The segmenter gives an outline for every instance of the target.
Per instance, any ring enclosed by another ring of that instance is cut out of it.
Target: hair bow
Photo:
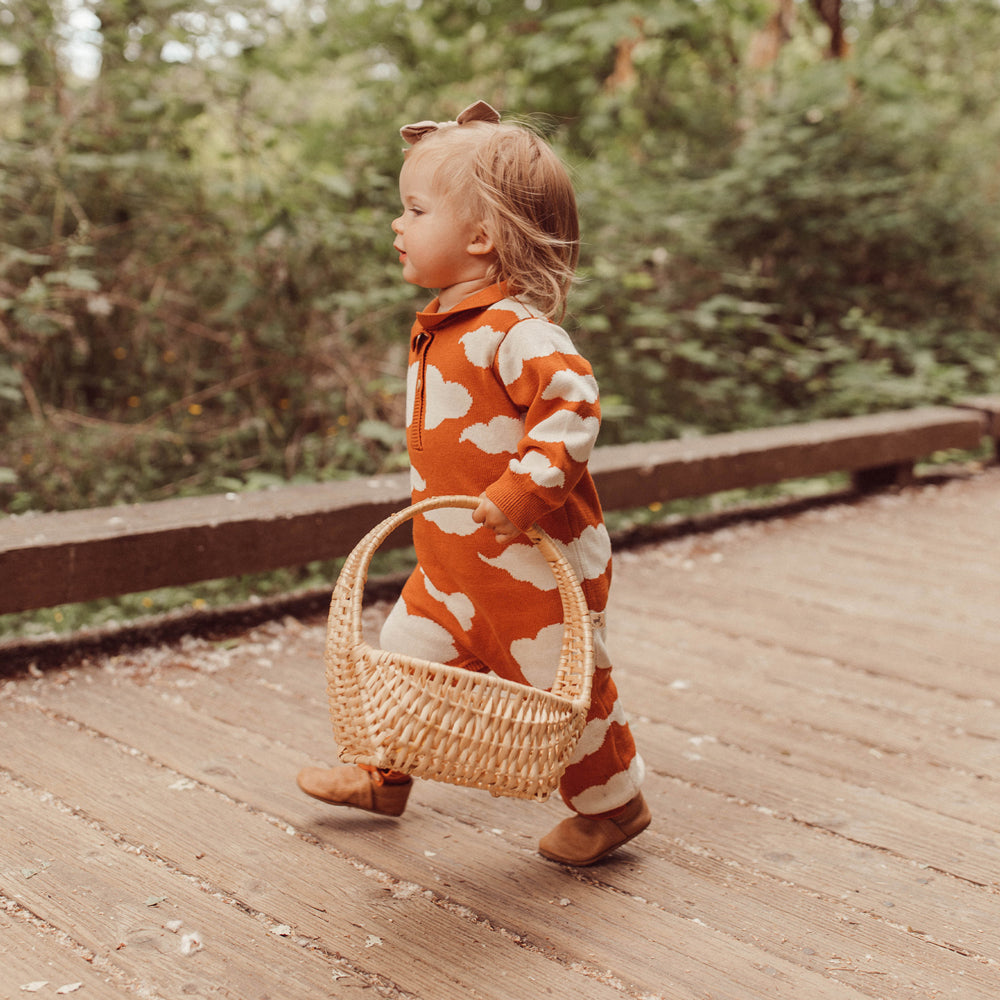
[[[457,120],[444,122],[425,121],[403,126],[400,130],[401,137],[411,146],[427,135],[432,133],[445,126],[469,124],[470,122],[481,121],[494,124],[500,123],[500,114],[490,104],[480,100],[464,109],[458,116]]]

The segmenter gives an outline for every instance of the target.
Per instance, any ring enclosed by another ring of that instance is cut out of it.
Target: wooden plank
[[[147,878],[185,896],[206,927],[220,922],[218,962],[240,969],[233,991],[256,983],[256,966],[241,966],[239,929],[254,924],[253,960],[286,968],[306,986],[283,997],[337,995],[337,986],[314,987],[312,977],[345,968],[353,987],[438,1000],[477,995],[617,998],[903,1000],[916,996],[993,1000],[998,979],[996,706],[1000,699],[995,552],[1000,545],[1000,471],[966,482],[673,541],[618,556],[610,619],[617,678],[650,770],[645,788],[654,810],[654,827],[607,864],[574,873],[536,857],[537,835],[564,813],[559,803],[518,803],[430,783],[418,786],[402,822],[329,808],[300,795],[292,780],[299,765],[331,756],[322,675],[323,625],[269,624],[235,644],[193,639],[0,685],[0,770],[0,816],[0,891],[80,947],[116,936],[101,929]],[[117,983],[139,978],[138,941],[127,968],[116,964]],[[375,926],[382,946],[341,942]],[[19,882],[17,862],[50,866]],[[157,982],[166,950],[144,965]],[[13,787],[20,812],[4,807]],[[266,933],[280,923],[292,937]]]
[[[669,707],[672,717],[683,719],[686,727],[699,713],[720,715],[719,725],[728,725],[732,713],[744,713],[777,740],[815,740],[818,761],[838,764],[841,746],[877,761],[892,759],[914,763],[936,774],[943,770],[955,773],[961,781],[1000,778],[1000,749],[993,742],[996,727],[995,708],[991,703],[961,698],[943,690],[930,690],[876,677],[825,658],[813,657],[725,635],[681,621],[668,621],[656,627],[634,628],[622,643],[630,656],[663,657],[664,648],[669,651],[658,677],[628,675],[628,684],[653,687],[657,702]],[[647,691],[636,700],[641,705],[655,695]],[[926,781],[922,770],[914,770],[914,781]]]
[[[997,588],[1000,583],[1000,567],[992,556],[997,547],[997,501],[958,481],[950,490],[935,489],[809,512],[791,522],[750,525],[619,555],[619,580],[622,566],[633,567],[646,584],[636,599],[649,615],[682,619],[700,627],[843,664],[869,677],[895,677],[905,683],[949,691],[964,698],[992,700],[997,690]],[[944,546],[924,554],[919,541],[926,530],[931,502],[936,513],[935,537],[951,540],[951,561]],[[846,544],[858,548],[860,556],[840,572],[836,552]],[[947,529],[949,506],[962,527]],[[664,595],[665,606],[657,606],[657,590]],[[824,583],[828,575],[841,572],[838,579]],[[950,577],[945,567],[956,566]]]
[[[143,758],[74,727],[53,721],[34,710],[40,745],[17,744],[4,752],[6,766],[22,780],[29,778],[128,843],[146,846],[145,853],[237,904],[237,908],[266,917],[266,924],[291,927],[295,936],[329,948],[353,969],[366,969],[379,962],[379,977],[404,994],[444,1000],[472,998],[507,1000],[513,995],[586,996],[608,1000],[620,994],[598,981],[597,970],[569,977],[543,936],[523,940],[525,933],[498,933],[489,922],[449,903],[443,892],[411,883],[407,873],[382,873],[330,843],[323,851],[285,827],[185,776],[145,762]],[[515,860],[496,882],[501,892],[539,890],[538,881]],[[658,934],[635,947],[639,954],[668,956],[675,946]],[[73,762],[83,758],[100,780],[83,782]],[[507,970],[507,976],[482,977],[483,966]],[[377,828],[381,821],[361,816],[362,827]],[[552,883],[548,900],[560,873],[546,865]],[[216,759],[206,765],[219,781],[219,766]],[[702,962],[719,946],[706,943]],[[681,998],[686,993],[667,989],[663,995]],[[238,943],[235,939],[228,959],[234,959]],[[724,974],[712,973],[717,981],[725,983]],[[143,788],[141,797],[130,793],[133,788]],[[441,969],[447,969],[448,982],[442,982]],[[192,733],[182,730],[188,744]]]
[[[934,725],[933,715],[892,717],[885,707],[869,706],[854,700],[815,694],[788,674],[764,678],[785,657],[781,654],[758,655],[762,673],[749,669],[735,648],[723,651],[714,664],[718,674],[704,661],[680,655],[674,663],[684,679],[662,685],[638,684],[640,701],[669,708],[671,720],[692,739],[721,740],[747,750],[783,760],[786,764],[867,787],[891,788],[895,797],[972,823],[982,822],[981,801],[1000,777],[1000,758],[985,729],[981,734]],[[746,687],[743,691],[720,675],[726,671],[734,672]],[[812,663],[813,677],[823,679],[823,664]],[[795,657],[793,664],[809,670],[809,660]],[[794,716],[785,717],[793,705]]]
[[[1000,888],[995,857],[983,855],[982,844],[996,835],[995,822],[975,822],[946,815],[933,808],[910,803],[889,789],[815,771],[788,753],[769,755],[752,746],[711,733],[681,729],[657,719],[636,726],[649,746],[648,763],[661,773],[673,775],[728,796],[743,797],[751,784],[753,800],[760,807],[773,810],[795,822],[804,823],[942,871],[981,885]]]
[[[409,478],[404,474],[253,492],[171,500],[147,504],[8,518],[0,523],[0,614],[298,565],[346,555],[366,531],[409,501]],[[983,432],[983,417],[970,409],[928,408],[656,443],[606,447],[596,451],[590,462],[605,508],[613,510],[833,472],[892,468],[944,449],[977,447]],[[385,544],[386,549],[408,542],[405,527]]]
[[[901,501],[864,504],[839,519],[829,513],[805,515],[778,532],[774,524],[755,528],[741,536],[698,539],[699,551],[678,552],[670,563],[654,561],[654,549],[623,560],[631,585],[631,640],[649,651],[665,649],[663,618],[684,620],[692,638],[667,662],[667,686],[684,670],[677,700],[699,683],[709,695],[709,704],[686,702],[651,722],[665,725],[676,710],[681,721],[668,727],[704,741],[705,749],[686,747],[678,732],[656,729],[653,745],[690,755],[694,764],[683,768],[684,778],[738,796],[741,771],[762,781],[761,797],[782,786],[782,801],[757,797],[763,807],[786,810],[798,820],[832,828],[841,812],[855,819],[878,812],[900,824],[893,842],[877,839],[888,834],[875,819],[867,830],[836,826],[838,832],[912,857],[940,835],[944,852],[931,863],[945,870],[955,857],[969,862],[968,878],[992,883],[991,865],[980,866],[978,845],[996,831],[995,815],[981,806],[997,797],[998,758],[992,714],[1000,688],[1000,619],[996,614],[996,568],[992,588],[963,575],[973,558],[956,540],[953,576],[938,566],[929,589],[923,575],[886,589],[881,574],[872,575],[873,562],[913,552],[906,517],[923,523],[922,511]],[[813,728],[796,725],[807,692],[829,662],[844,676],[877,677],[903,691],[920,684],[922,715],[911,720],[917,738],[933,724],[937,700],[948,706],[955,724],[948,781],[941,781],[941,762],[870,756],[865,751],[885,749],[874,721],[869,740],[823,744],[831,723],[813,714]],[[757,670],[742,670],[738,654],[712,668],[705,663],[725,649],[727,635],[739,641],[743,656],[774,669],[775,657],[813,671],[770,708],[760,700],[754,713],[745,710]],[[846,567],[838,566],[834,548],[822,539],[849,536],[852,522],[861,521],[874,540],[866,567],[852,554]],[[957,705],[964,699],[979,722],[980,732],[968,732]],[[981,529],[993,537],[984,550],[992,553],[1000,541],[1000,526],[994,517]],[[962,822],[950,836],[939,829],[948,814]],[[657,704],[648,683],[639,691],[644,705]],[[874,609],[867,588],[884,591],[882,603]],[[655,612],[657,585],[669,610]],[[953,494],[938,494],[938,519],[945,513],[944,503]],[[971,509],[981,525],[985,511],[982,501]],[[706,647],[700,636],[713,631],[718,638]],[[914,765],[913,775],[903,774],[906,761]],[[880,519],[894,531],[878,532]],[[615,584],[621,597],[622,565]],[[922,819],[913,809],[914,804],[928,813]]]
[[[740,587],[722,590],[717,580],[695,572],[686,575],[683,587],[671,596],[671,614],[693,623],[732,635],[742,635],[764,644],[774,644],[793,651],[842,663],[849,662],[858,670],[929,686],[938,686],[963,697],[992,700],[995,690],[996,645],[969,632],[962,637],[961,658],[955,656],[955,637],[938,632],[932,619],[892,636],[880,629],[880,619],[861,603],[845,596],[837,610],[771,588],[757,577],[746,577]],[[653,596],[637,595],[638,611],[647,614],[662,614]],[[647,587],[665,586],[665,574],[654,567],[645,572]],[[808,630],[802,627],[803,620],[811,622]],[[942,680],[943,665],[950,665]]]
[[[859,946],[880,956],[877,968],[880,983],[888,976],[909,988],[906,972],[908,964],[894,961],[894,948],[898,948],[899,931],[884,923],[849,911],[836,915],[842,904],[833,897],[818,901],[813,887],[808,895],[789,890],[786,877],[762,883],[758,863],[740,873],[729,864],[718,863],[719,870],[725,877],[725,886],[706,884],[704,846],[683,863],[674,849],[647,844],[664,860],[665,867],[645,865],[631,891],[655,902],[668,913],[677,910],[676,898],[685,900],[681,911],[688,920],[696,918],[749,943],[745,928],[753,926],[753,944],[784,960],[802,963],[801,947],[795,947],[796,931],[809,940],[817,970],[826,971],[828,962],[840,970],[852,968],[851,963],[835,962],[833,956],[856,955]],[[424,818],[412,824],[412,812],[407,813],[406,832],[385,841],[372,835],[365,824],[364,861],[371,864],[387,863],[387,859],[404,860],[411,878],[418,872],[424,885],[433,877],[449,880],[449,894],[465,905],[461,892],[469,892],[480,907],[482,894],[491,898],[490,921],[497,923],[496,909],[501,903],[512,906],[503,887],[489,884],[498,866],[488,860],[478,868],[475,879],[466,864],[456,872],[455,859],[484,855],[473,838],[466,844],[452,825],[431,814],[441,832],[436,838],[423,833]],[[85,718],[105,732],[108,725],[124,740],[142,739],[141,729],[129,721],[143,718],[142,704],[153,693],[148,687],[133,689],[139,702],[130,705],[129,691],[116,688],[113,694],[101,685],[81,693],[70,688],[56,692],[57,702],[48,696],[45,703]],[[255,807],[285,815],[298,825],[301,821],[288,814],[285,796],[292,783],[285,778],[286,790],[279,795],[274,790],[278,780],[253,780],[243,768],[236,783],[232,762],[222,762],[216,754],[211,773],[204,775],[207,780],[220,781],[227,794],[247,795],[248,785],[267,790],[267,800],[254,799]],[[185,747],[194,747],[182,717],[171,717],[159,731],[171,735],[173,745],[169,750],[158,743],[156,755],[184,769],[203,767],[192,754],[181,760]],[[175,690],[191,705],[194,690],[219,682],[219,670],[185,682],[183,677],[176,678],[183,686]],[[251,643],[246,665],[258,665],[261,680],[274,676],[258,641]],[[498,821],[492,812],[480,814],[480,797],[463,798],[463,814],[476,817],[481,824]],[[596,931],[602,939],[616,932],[600,920],[600,905],[595,909],[591,899],[585,899]],[[342,849],[344,836],[352,827],[350,819],[341,824],[334,819],[329,833],[320,830],[319,837],[332,836]],[[447,846],[435,853],[444,860],[421,861],[421,846],[436,839]],[[450,795],[464,794],[458,790],[421,787],[419,796],[432,795],[442,805]],[[221,687],[217,697],[209,696],[193,702],[200,711],[219,699],[229,703],[242,700],[235,691],[223,700]],[[907,944],[908,949],[933,955],[938,946],[918,940]],[[860,983],[874,971],[870,960],[854,973]],[[212,742],[202,727],[199,748],[202,753],[211,752]],[[249,694],[255,686],[250,669],[238,689]],[[658,796],[664,811],[672,810],[673,792]],[[991,996],[988,991],[981,992],[974,976],[970,982],[971,995]],[[679,885],[677,869],[680,863],[691,870]],[[773,912],[775,923],[765,930],[766,919],[761,910]],[[290,651],[292,660],[299,648],[293,633]],[[952,972],[957,973],[965,964],[956,958]],[[524,921],[507,917],[508,925],[520,926]],[[486,857],[495,859],[498,847],[493,847]],[[452,880],[460,873],[462,884],[457,887]],[[234,683],[231,672],[226,669],[227,682]],[[314,637],[314,653],[322,646]],[[630,934],[638,924],[629,921]],[[168,687],[165,675],[158,682]],[[323,814],[324,807],[312,805]],[[644,691],[638,694],[645,704]],[[859,921],[865,930],[857,931]],[[873,849],[873,857],[882,857]],[[530,831],[523,834],[530,841]],[[544,912],[535,919],[545,919]],[[893,995],[882,991],[881,997]]]
[[[725,901],[732,907],[736,888],[756,901],[745,917],[747,927],[755,927],[775,908],[782,915],[785,935],[815,948],[819,942],[827,949],[822,956],[833,965],[836,954],[859,958],[877,950],[885,973],[893,963],[905,983],[907,970],[911,989],[916,967],[937,968],[930,975],[943,990],[971,968],[988,994],[993,982],[997,932],[995,896],[980,887],[885,852],[803,824],[794,823],[747,800],[718,794],[684,778],[669,781],[664,797],[671,823],[669,857],[673,867],[690,874],[687,880],[674,875],[678,898],[688,904],[690,914],[709,915]],[[848,938],[847,944],[829,929],[831,920]],[[747,882],[757,884],[754,891],[741,888]],[[642,873],[629,870],[630,879]]]
[[[200,742],[195,741],[183,714],[169,711],[162,727],[145,727],[145,745],[164,761],[183,757],[188,773],[215,784],[223,792],[306,830],[351,864],[351,872],[361,865],[371,878],[381,871],[385,881],[420,886],[407,892],[413,899],[444,893],[480,925],[498,928],[530,950],[529,956],[510,965],[500,954],[488,958],[504,968],[520,967],[555,995],[601,997],[590,979],[606,974],[650,996],[687,998],[701,991],[740,1000],[743,987],[767,989],[770,996],[794,998],[805,983],[812,983],[813,973],[796,967],[787,970],[788,988],[774,985],[774,972],[753,972],[761,962],[756,944],[741,945],[709,927],[680,947],[677,942],[688,927],[658,906],[652,908],[642,899],[594,893],[568,884],[561,870],[535,857],[528,834],[519,838],[512,848],[488,826],[478,831],[442,818],[439,809],[409,808],[405,826],[334,810],[329,822],[317,823],[309,818],[332,811],[304,798],[292,783],[293,758],[275,747],[262,754],[260,737],[244,735],[239,744],[248,752],[239,763],[220,753],[210,727],[199,725]],[[310,848],[293,842],[292,846],[267,852],[270,878],[280,879],[287,865],[307,874],[315,888],[301,896],[305,915],[281,914],[298,932],[310,936],[317,891],[345,893],[343,875],[331,869],[327,854],[300,860],[295,855]],[[537,952],[591,976],[564,994],[552,979],[557,974],[542,975],[529,957]],[[97,711],[108,699],[86,693],[86,716],[115,727],[143,718],[135,705],[113,714],[120,723]],[[436,927],[434,919],[410,914],[407,922],[420,921],[423,939],[439,940],[442,933],[459,948],[463,936]],[[421,787],[421,795],[463,795],[463,810],[474,807],[468,799],[489,799],[456,789]],[[247,833],[230,823],[226,836],[246,854]],[[503,803],[506,822],[512,812],[536,811],[529,803]],[[245,900],[216,869],[210,881]],[[807,987],[816,998],[828,995],[828,987],[820,980]],[[499,984],[500,996],[517,995],[517,981]],[[390,931],[370,918],[368,926],[388,942]],[[212,830],[202,801],[198,806],[202,829]],[[769,955],[766,964],[772,969],[782,966],[779,955]],[[103,815],[103,808],[87,800],[87,812]],[[452,955],[438,950],[436,961],[450,963]],[[724,941],[728,958],[722,963],[717,956]],[[136,821],[142,824],[149,805],[141,809]],[[109,766],[99,755],[97,763],[106,772]],[[44,776],[50,788],[56,779]],[[232,735],[222,741],[232,747]],[[394,982],[403,974],[392,971]]]
[[[200,887],[189,876],[164,864],[155,844],[124,841],[28,789],[7,782],[3,798],[5,827],[15,835],[6,846],[8,868],[0,872],[4,891],[39,918],[88,950],[130,987],[130,995],[149,995],[171,1000],[191,995],[259,1000],[278,997],[328,996],[334,981],[357,988],[388,986],[391,997],[400,995],[387,981],[351,966],[332,948],[305,947],[265,915],[249,912],[206,883]],[[22,871],[38,872],[28,879]]]
[[[62,934],[46,926],[10,900],[0,902],[0,1000],[24,1000],[25,996],[51,997],[78,995],[89,1000],[129,1000],[135,996],[127,984],[117,984],[111,972],[95,967],[92,953],[77,947]]]

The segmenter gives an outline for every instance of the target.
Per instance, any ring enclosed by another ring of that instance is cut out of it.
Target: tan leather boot
[[[539,852],[548,859],[572,866],[587,866],[596,863],[645,830],[651,822],[651,813],[643,797],[640,793],[623,807],[619,813],[610,817],[590,817],[578,814],[564,820],[539,841]]]
[[[311,767],[298,772],[297,782],[301,790],[312,797],[329,804],[346,806],[388,816],[400,816],[404,811],[412,785],[411,777],[391,772],[387,773],[365,765],[352,766],[348,765],[327,769]]]

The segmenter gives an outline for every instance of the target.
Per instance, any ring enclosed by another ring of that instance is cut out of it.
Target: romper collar
[[[416,318],[419,325],[424,331],[431,332],[458,318],[472,312],[481,311],[495,304],[508,296],[507,282],[500,282],[474,293],[460,302],[456,307],[443,313],[438,311],[439,299],[435,298],[424,310],[417,313]]]

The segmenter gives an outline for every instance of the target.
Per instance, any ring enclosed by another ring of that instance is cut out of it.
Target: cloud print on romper
[[[462,430],[459,441],[469,441],[482,451],[491,454],[516,453],[520,442],[524,435],[524,420],[505,416],[496,416],[487,423],[474,424]]]
[[[483,562],[505,572],[518,581],[527,583],[542,591],[550,591],[555,589],[557,584],[550,567],[544,556],[529,541],[509,543],[496,558],[488,558],[480,553],[479,557]]]
[[[482,368],[488,368],[492,366],[498,347],[507,335],[487,323],[463,336],[461,342],[470,363]],[[498,304],[495,308],[513,312],[520,320],[539,319],[538,315],[514,300],[508,299]]]
[[[501,345],[498,357],[499,362],[498,366],[500,377],[509,386],[520,378],[526,361],[556,354],[579,356],[568,335],[561,327],[543,320],[527,320],[513,327]]]
[[[573,754],[570,759],[570,763],[576,763],[600,749],[612,724],[617,723],[624,726],[627,722],[627,718],[620,700],[616,700],[611,714],[606,719],[593,719],[586,725]]]
[[[475,608],[471,600],[462,592],[448,593],[441,590],[432,583],[425,572],[423,572],[424,585],[429,595],[446,607],[456,620],[464,631],[469,631],[475,614]]]
[[[612,556],[610,537],[604,524],[587,526],[575,541],[567,546],[554,539],[557,547],[565,556],[581,580],[597,579],[604,573]],[[480,554],[480,560],[508,573],[515,579],[530,584],[543,591],[554,590],[557,585],[551,569],[541,552],[531,546],[531,552],[524,551],[530,543],[514,543],[509,545],[494,559]]]
[[[548,385],[541,395],[544,400],[562,399],[568,402],[584,402],[592,404],[597,403],[599,396],[599,390],[597,380],[591,375],[582,375],[566,368],[553,374]]]
[[[468,333],[462,337],[461,342],[468,361],[475,366],[484,369],[491,367],[499,345],[504,336],[502,332],[487,324]]]
[[[448,419],[459,419],[465,416],[472,406],[472,397],[467,388],[460,383],[447,381],[435,366],[427,365],[425,369],[425,396],[424,429],[432,430]],[[409,419],[411,425],[416,397],[416,385],[419,369],[418,364],[411,364],[407,373],[407,391]]]
[[[458,651],[454,641],[447,629],[427,618],[408,614],[402,601],[398,601],[386,619],[379,637],[379,647],[386,651],[403,653],[416,659],[446,663],[457,655]]]
[[[510,646],[510,651],[529,684],[537,688],[548,689],[554,684],[562,649],[563,638],[565,629],[561,622],[542,628],[534,638],[523,638],[514,640]]]
[[[530,432],[530,438],[547,443],[563,442],[573,461],[582,462],[589,460],[601,424],[596,416],[582,417],[571,410],[560,410],[533,427]]]
[[[472,518],[472,511],[464,508],[453,508],[449,507],[426,511],[423,515],[426,520],[432,523],[445,533],[462,537],[473,534],[480,527]]]
[[[543,453],[532,451],[527,453],[523,459],[512,459],[508,465],[512,472],[529,476],[534,483],[540,487],[547,488],[558,488],[563,484],[565,477],[563,470],[553,465]]]
[[[623,800],[628,801],[640,791],[645,775],[645,765],[642,757],[637,753],[627,770],[614,775],[604,784],[590,787],[572,798],[570,803],[571,807],[585,814],[595,814],[620,805]]]

